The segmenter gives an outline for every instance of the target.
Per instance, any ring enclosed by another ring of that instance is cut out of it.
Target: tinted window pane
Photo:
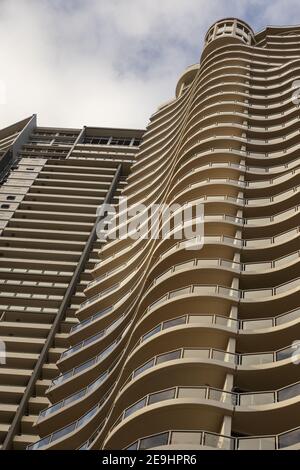
[[[143,408],[146,404],[146,398],[144,398],[126,410],[124,414],[124,418],[128,417],[129,416],[134,413],[134,412],[139,410]]]
[[[281,436],[279,436],[279,447],[282,448],[288,447],[300,443],[300,428],[293,431],[287,433]]]
[[[161,330],[161,326],[160,325],[156,327],[149,332],[145,334],[142,338],[143,342],[144,341],[150,337],[157,333]]]
[[[206,395],[206,388],[199,388],[185,387],[181,387],[183,388],[179,388],[178,397],[179,398],[188,398],[205,399]]]
[[[175,351],[158,356],[157,359],[156,363],[159,364],[168,361],[180,358],[181,352],[180,350],[176,351]]]
[[[179,318],[174,319],[164,322],[163,325],[163,329],[171,328],[171,327],[183,324],[185,324],[186,320],[186,317],[181,317]]]
[[[60,438],[71,432],[75,429],[75,423],[72,423],[72,424],[54,433],[53,436],[52,441],[58,440]]]
[[[175,389],[170,389],[172,390],[168,390],[160,392],[153,394],[149,397],[149,402],[147,403],[152,404],[165,400],[172,399],[175,397]]]
[[[40,441],[39,441],[35,444],[34,444],[32,448],[36,449],[49,444],[51,439],[51,436],[49,436],[45,438]]]
[[[155,447],[163,446],[168,444],[168,433],[163,433],[158,435],[143,439],[140,442],[140,449],[149,449]]]
[[[70,403],[76,400],[77,400],[85,395],[85,389],[80,390],[77,394],[76,392],[76,395],[69,396],[66,400],[65,398],[64,405],[65,406]]]
[[[154,365],[154,359],[153,359],[149,361],[145,364],[139,368],[135,370],[133,376],[135,377]]]
[[[186,444],[193,445],[200,445],[202,433],[200,432],[172,432],[172,436],[171,441],[172,444],[178,444],[184,446],[181,448],[186,448],[184,447]]]
[[[138,442],[135,442],[135,443],[126,448],[125,450],[137,450],[138,446]]]
[[[289,387],[278,391],[278,401],[282,401],[300,395],[300,383],[299,383]]]
[[[277,360],[278,361],[286,359],[291,357],[292,355],[295,351],[293,348],[288,348],[281,351],[277,352],[276,356]]]

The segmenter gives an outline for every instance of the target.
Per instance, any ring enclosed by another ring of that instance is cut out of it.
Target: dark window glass
[[[143,399],[136,403],[126,410],[124,414],[124,418],[128,417],[129,416],[134,413],[134,412],[139,410],[146,406],[146,398]]]
[[[300,383],[293,385],[284,389],[278,391],[278,401],[281,401],[286,400],[290,398],[292,398],[296,396],[300,396]]]
[[[157,333],[161,330],[161,325],[160,325],[156,327],[149,332],[145,334],[142,338],[143,342],[144,341],[150,337]]]
[[[137,450],[138,446],[138,442],[136,442],[134,443],[125,449],[126,450]]]
[[[159,364],[168,361],[180,358],[181,352],[180,350],[176,351],[175,351],[158,356],[157,359],[156,363]]]
[[[182,317],[174,319],[164,322],[163,325],[163,329],[171,328],[171,327],[183,324],[185,324],[186,320],[186,318],[185,317]]]
[[[54,433],[53,436],[52,441],[58,440],[60,438],[73,431],[75,428],[76,423],[72,423],[72,424]]]
[[[154,403],[170,399],[173,399],[175,396],[175,389],[170,389],[172,390],[168,390],[156,393],[151,395],[149,398],[148,404],[154,404]]]
[[[139,368],[135,370],[133,376],[135,377],[142,373],[144,371],[148,369],[154,365],[154,359],[152,359],[145,364]]]
[[[278,352],[277,351],[276,357],[277,361],[278,361],[290,358],[293,354],[295,350],[292,348],[287,348]]]
[[[280,436],[279,437],[279,448],[283,448],[291,446],[300,443],[300,428],[297,429],[289,432],[288,432]]]

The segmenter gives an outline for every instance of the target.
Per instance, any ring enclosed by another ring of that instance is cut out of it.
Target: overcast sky
[[[299,0],[0,0],[0,128],[37,112],[39,125],[50,126],[80,127],[87,125],[117,127],[145,127],[150,116],[160,104],[173,97],[177,79],[186,66],[198,62],[205,33],[212,23],[224,17],[235,16],[246,20],[256,32],[271,24],[300,24]]]

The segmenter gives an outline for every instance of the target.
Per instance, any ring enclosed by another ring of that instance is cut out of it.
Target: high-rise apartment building
[[[200,63],[189,67],[178,80],[175,99],[160,107],[151,118],[123,192],[129,206],[204,204],[204,243],[196,249],[187,249],[187,241],[174,236],[183,226],[171,213],[169,237],[126,237],[109,240],[99,248],[99,261],[92,270],[93,282],[82,276],[80,295],[71,304],[80,304],[83,288],[87,298],[77,310],[67,340],[66,332],[56,333],[55,344],[48,352],[49,364],[44,363],[43,377],[36,382],[37,397],[29,397],[29,415],[22,418],[23,432],[32,427],[41,438],[29,449],[300,449],[300,376],[299,183],[300,171],[299,146],[299,107],[296,87],[300,69],[300,27],[269,27],[256,35],[244,21],[230,18],[215,23],[207,33]],[[54,274],[44,279],[53,285],[39,288],[37,278],[29,275],[32,264],[27,255],[25,272],[13,278],[14,263],[3,275],[6,279],[22,280],[13,291],[47,296],[35,301],[42,308],[57,308],[58,281],[67,283],[71,280]],[[71,241],[84,244],[85,240],[71,234],[79,225],[89,222],[87,209],[79,211],[75,195],[72,201],[77,224],[66,229],[67,214],[61,222],[66,233],[65,242],[51,233],[59,228],[48,223],[42,230],[46,244],[58,239],[55,249],[66,262],[60,267],[58,255],[53,269],[65,271],[67,260],[76,269],[77,261]],[[77,144],[69,150],[69,157],[42,165],[37,177],[19,208],[18,224],[26,222],[22,215],[35,210],[31,195],[45,172],[51,177],[76,165],[72,158],[86,151]],[[15,240],[3,238],[3,250],[19,250],[23,260],[27,239],[35,240],[34,250],[41,254],[37,269],[44,271],[47,248],[39,249],[40,236],[32,234],[33,220],[21,235],[16,233],[16,211],[1,236],[15,235]],[[22,353],[15,352],[10,359],[24,364],[14,376],[16,390],[4,390],[6,399],[19,392],[32,360],[28,355],[39,355],[34,343],[24,340],[24,311],[19,322]],[[40,345],[42,331],[49,331],[56,314],[48,311],[43,324],[34,325],[35,312],[28,312],[31,331],[37,331]],[[53,404],[42,411],[34,424],[33,417],[41,407],[41,395]],[[4,316],[12,332],[18,332],[14,323],[17,316],[14,306],[11,320]],[[135,220],[135,216],[111,230],[111,234]],[[191,218],[188,222],[195,229],[199,220]],[[33,282],[34,288],[22,285],[25,279]],[[20,298],[15,295],[9,301],[15,305]],[[70,346],[58,356],[67,341]],[[23,437],[15,434],[14,444]],[[9,415],[9,400],[4,417]],[[66,310],[74,314],[73,305]],[[3,286],[8,290],[9,280]]]
[[[68,334],[72,326],[78,322],[74,314],[84,299],[84,290],[92,278],[90,273],[97,260],[97,253],[101,246],[95,232],[101,213],[96,209],[104,202],[117,204],[121,190],[126,186],[126,178],[139,146],[143,131],[99,128],[67,129],[37,127],[35,116],[0,131],[0,168],[1,176],[0,199],[0,309],[0,444],[3,449],[23,449],[39,439],[33,425],[40,411],[50,405],[45,393],[52,380],[59,372],[55,364],[68,345]]]

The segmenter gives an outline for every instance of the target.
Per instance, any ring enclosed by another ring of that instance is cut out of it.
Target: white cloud
[[[39,118],[39,124],[72,127],[80,127],[84,125],[127,127],[144,127],[150,116],[160,104],[173,96],[177,79],[186,66],[199,60],[204,34],[211,24],[218,19],[227,16],[238,16],[246,20],[251,17],[252,27],[289,20],[295,16],[297,0],[265,1],[250,0],[161,0],[0,0],[0,51],[1,79],[6,87],[6,101],[0,108],[0,128],[36,112]]]

